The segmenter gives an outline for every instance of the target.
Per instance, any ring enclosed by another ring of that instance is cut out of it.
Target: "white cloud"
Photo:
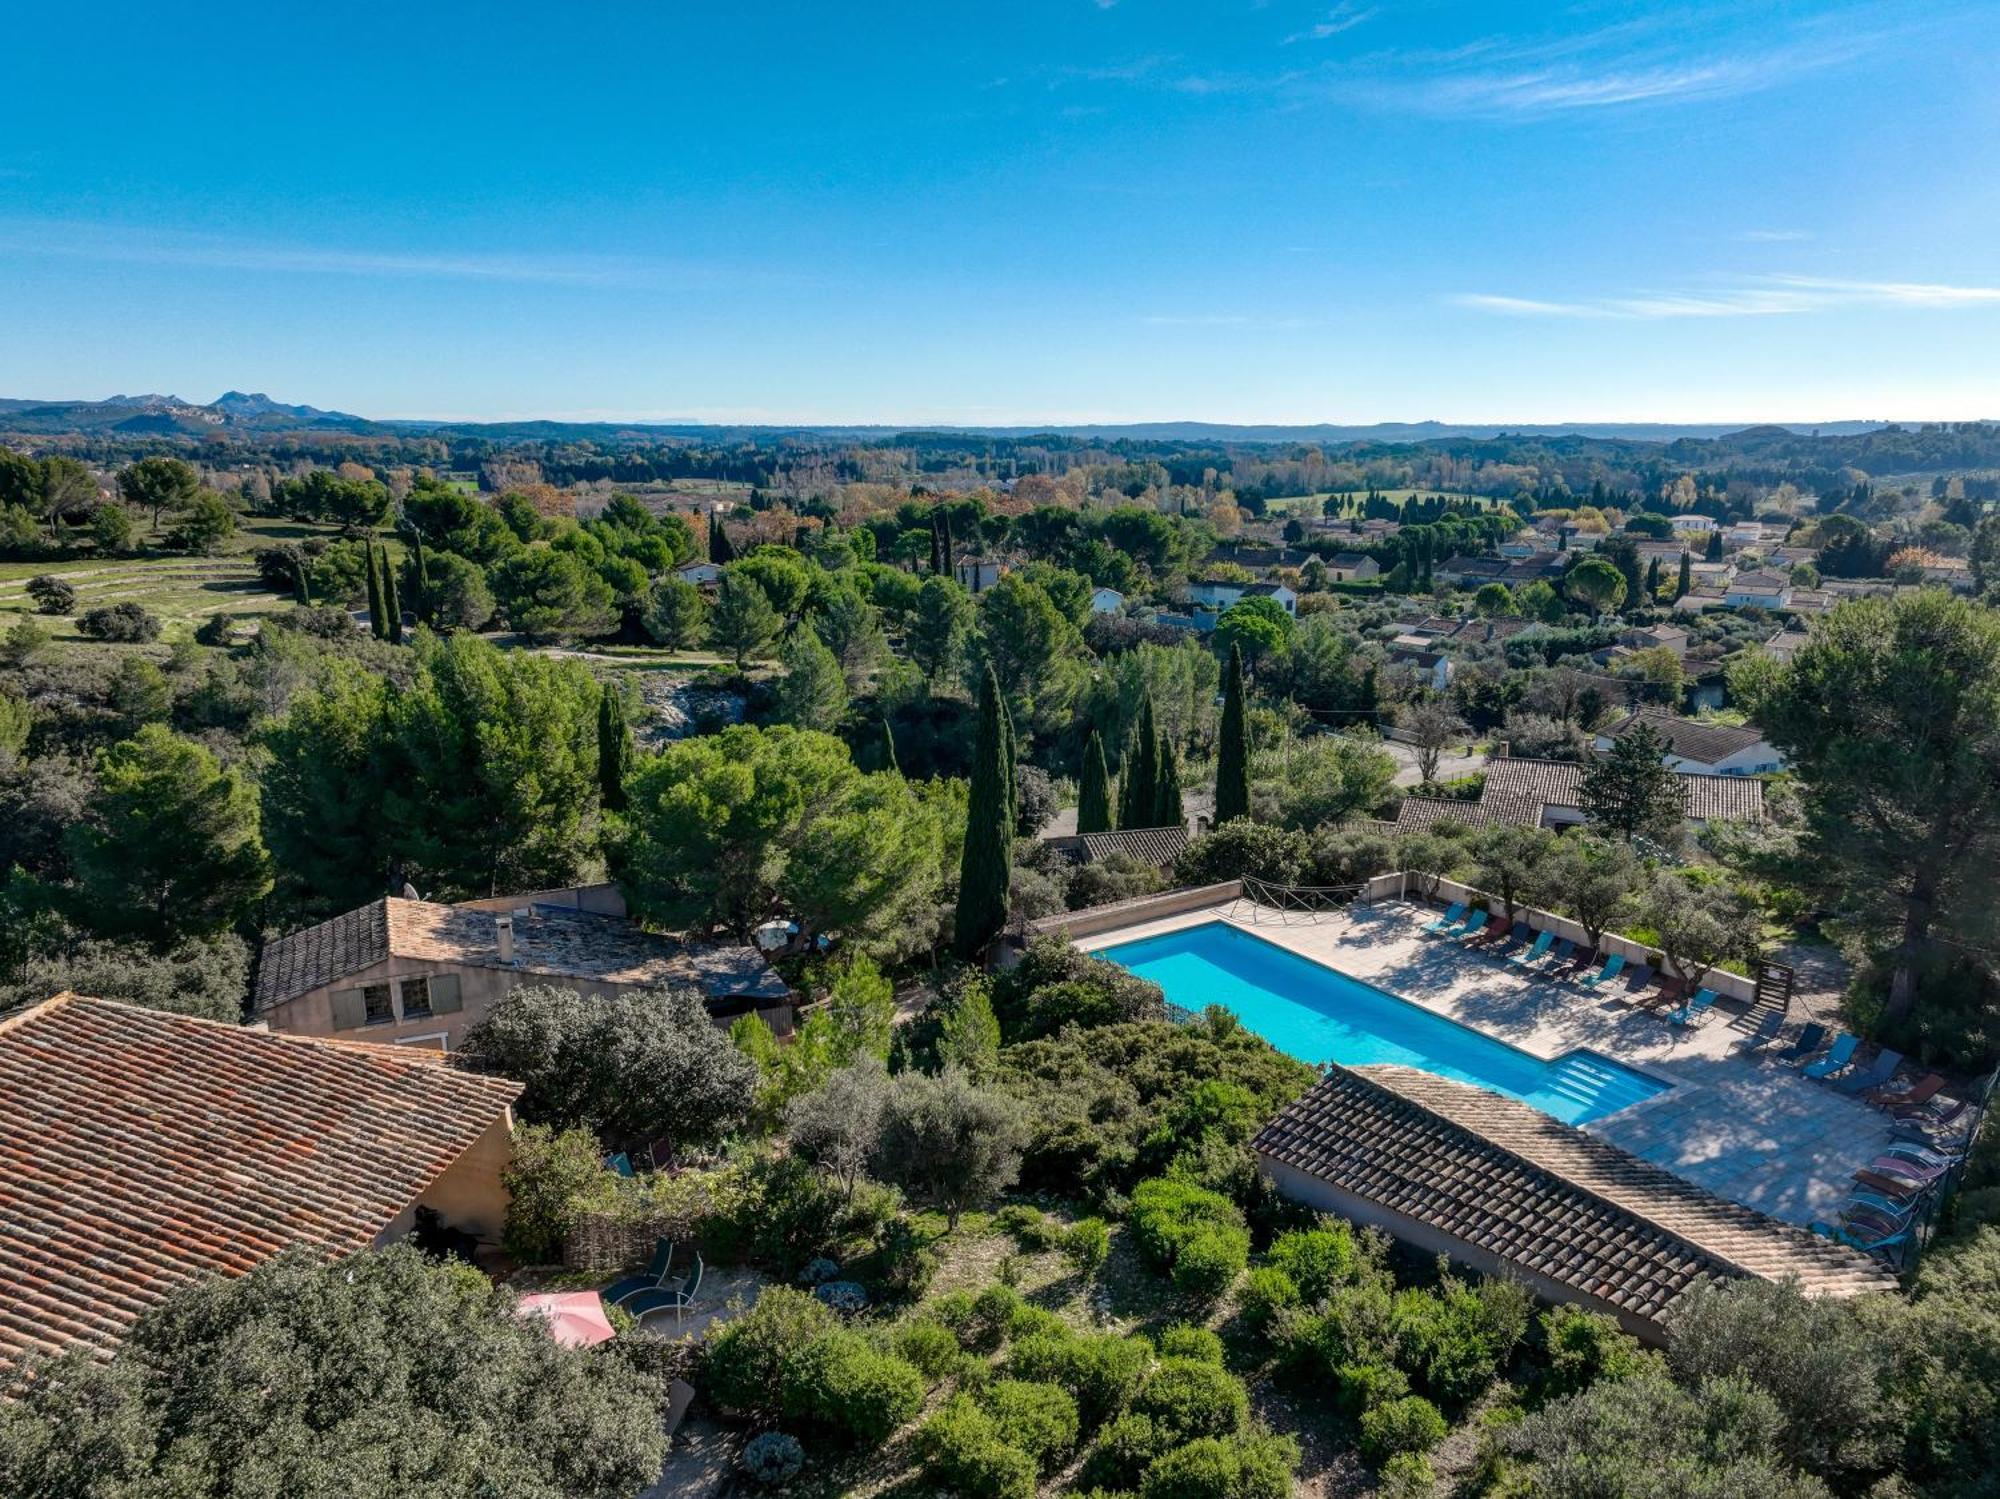
[[[1379,14],[1381,8],[1374,6],[1362,6],[1354,0],[1342,0],[1318,23],[1285,39],[1287,45],[1303,41],[1325,40],[1360,26]]]
[[[1886,306],[1945,308],[2000,305],[2000,287],[1964,286],[1935,283],[1844,280],[1790,275],[1751,278],[1712,289],[1651,292],[1577,300],[1549,300],[1488,293],[1457,294],[1447,299],[1455,305],[1499,315],[1580,319],[1655,320],[1804,314],[1847,307]]]

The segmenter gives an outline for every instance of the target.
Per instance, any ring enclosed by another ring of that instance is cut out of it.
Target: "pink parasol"
[[[588,1347],[614,1338],[615,1331],[607,1319],[600,1297],[593,1291],[561,1293],[541,1293],[522,1297],[519,1306],[522,1316],[539,1316],[547,1321],[552,1335],[560,1344],[576,1347]]]

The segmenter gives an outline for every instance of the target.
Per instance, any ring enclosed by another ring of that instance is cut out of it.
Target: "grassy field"
[[[68,616],[38,616],[57,639],[80,639],[76,618],[91,608],[134,601],[162,619],[164,639],[185,633],[213,613],[227,613],[241,619],[259,618],[294,607],[289,596],[268,592],[260,582],[252,556],[257,550],[286,541],[301,541],[314,536],[335,537],[338,529],[272,518],[249,518],[223,551],[207,558],[167,552],[103,558],[88,555],[19,563],[0,563],[0,633],[11,625],[16,614],[35,611],[25,587],[30,578],[41,575],[60,576],[78,591],[75,613]]]
[[[1344,497],[1338,493],[1323,493],[1304,497],[1291,497],[1267,501],[1266,514],[1277,516],[1289,516],[1302,508],[1315,515],[1330,502],[1336,502]],[[1491,507],[1495,502],[1489,497],[1435,489],[1395,489],[1378,491],[1381,497],[1397,505],[1414,498],[1430,498],[1440,495],[1449,500],[1468,501],[1482,508]],[[1356,491],[1356,495],[1365,495],[1365,491]]]

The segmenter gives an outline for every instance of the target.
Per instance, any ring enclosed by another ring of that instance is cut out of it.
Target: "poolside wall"
[[[1224,905],[1243,898],[1243,885],[1239,879],[1200,887],[1187,887],[1158,894],[1051,916],[1028,923],[1023,932],[1028,939],[1051,935],[1073,940]]]
[[[1589,942],[1583,926],[1572,919],[1530,907],[1517,907],[1515,919],[1527,922],[1534,931],[1551,930],[1558,939],[1568,938],[1583,946]],[[1725,969],[1712,967],[1703,978],[1703,985],[1714,990],[1718,997],[1751,1004],[1755,997],[1755,981]],[[1436,882],[1436,900],[1442,904],[1462,900],[1474,905],[1483,904],[1495,921],[1502,919],[1504,908],[1501,901],[1467,885],[1441,879]],[[1607,931],[1598,944],[1604,954],[1623,953],[1628,964],[1653,961],[1659,950]],[[1400,874],[1391,878],[1407,881],[1407,891],[1410,899],[1421,899],[1422,877]],[[1672,973],[1670,966],[1661,965],[1663,972]]]

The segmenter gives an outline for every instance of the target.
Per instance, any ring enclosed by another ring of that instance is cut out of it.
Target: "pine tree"
[[[622,697],[616,689],[608,685],[600,692],[597,728],[598,750],[598,776],[601,804],[608,810],[623,811],[627,805],[624,782],[632,757],[632,741],[625,715]]]
[[[1149,693],[1142,701],[1140,713],[1125,759],[1124,775],[1121,786],[1120,828],[1143,828],[1155,826],[1152,820],[1158,803],[1159,747],[1151,698]]]
[[[709,560],[718,565],[723,565],[735,560],[736,555],[719,514],[711,513],[709,520]]]
[[[954,930],[955,949],[963,959],[977,958],[1005,925],[1011,883],[1013,822],[1006,755],[1009,735],[996,677],[989,665],[982,683]]]
[[[1110,831],[1112,826],[1112,812],[1110,777],[1101,737],[1094,728],[1086,744],[1079,795],[1077,833],[1082,834]]]
[[[395,571],[384,547],[382,555],[382,564],[384,603],[389,641],[400,645],[404,639],[402,606]]]
[[[372,636],[378,640],[387,640],[387,619],[377,555],[372,541],[365,543],[366,583],[368,607]]]
[[[1684,549],[1680,558],[1678,576],[1674,596],[1676,602],[1685,597],[1691,587],[1691,554]]]
[[[1160,763],[1156,807],[1153,826],[1166,828],[1184,826],[1186,820],[1181,791],[1178,754],[1163,738],[1160,750]]]
[[[1217,765],[1217,777],[1214,818],[1217,827],[1233,819],[1248,817],[1250,812],[1248,731],[1240,648],[1233,643],[1225,679]]]

